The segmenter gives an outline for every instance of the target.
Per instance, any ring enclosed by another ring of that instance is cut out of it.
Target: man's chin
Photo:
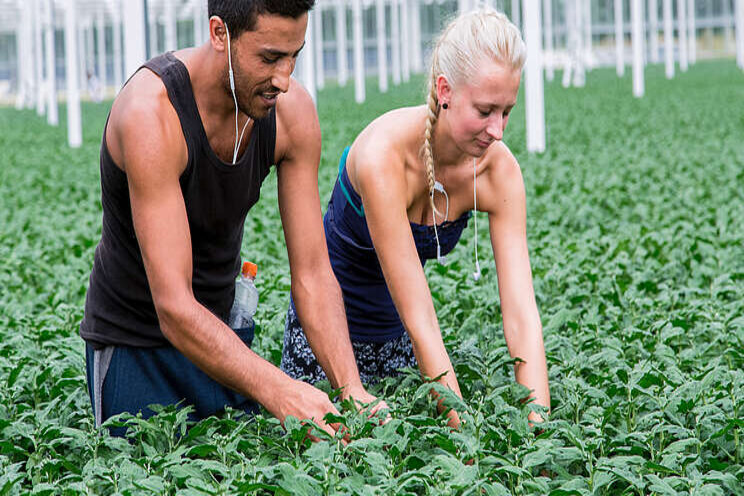
[[[246,108],[240,107],[240,112],[248,116],[253,120],[256,120],[264,118],[268,115],[270,109],[263,108],[259,106],[253,106]]]
[[[271,110],[275,106],[275,102],[269,105],[265,101],[265,99],[259,97],[255,99],[255,103],[248,108],[241,108],[241,112],[242,112],[249,116],[254,120],[261,119],[267,116]]]

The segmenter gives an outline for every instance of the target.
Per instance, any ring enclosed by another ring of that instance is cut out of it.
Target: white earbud
[[[434,190],[440,192],[445,195],[446,205],[446,209],[444,218],[445,222],[449,217],[449,200],[448,195],[442,184],[438,181],[435,180]],[[437,214],[441,215],[441,213],[434,207]]]
[[[235,144],[232,165],[236,163],[238,151],[239,151],[243,136],[248,124],[252,119],[249,117],[238,137],[238,107],[235,86],[234,74],[232,65],[230,43],[231,43],[229,31],[227,24],[223,21],[226,33],[228,58],[229,70],[229,82],[235,106]]]
[[[437,223],[436,214],[442,215],[441,214],[434,205],[432,213],[433,222],[437,247],[437,258],[438,262],[442,265],[446,265],[446,256],[441,255],[441,248],[438,236]],[[443,186],[440,182],[435,180],[434,186],[434,190],[431,194],[432,196],[432,205],[433,203],[433,197],[434,191],[439,191],[445,195],[446,203],[445,222],[449,216],[449,200],[448,195]]]

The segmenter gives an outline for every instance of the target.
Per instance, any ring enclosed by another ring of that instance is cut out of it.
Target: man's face
[[[255,119],[265,117],[276,103],[278,95],[287,91],[290,83],[290,77],[300,51],[304,45],[304,40],[308,19],[307,12],[296,19],[282,16],[267,14],[259,15],[254,30],[243,32],[236,40],[231,40],[232,60],[238,106],[241,111]],[[228,93],[230,93],[229,79],[226,73],[225,78]]]

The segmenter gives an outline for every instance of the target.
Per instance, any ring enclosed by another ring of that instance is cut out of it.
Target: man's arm
[[[192,289],[192,262],[191,241],[185,205],[178,179],[185,166],[185,144],[181,133],[177,116],[164,95],[147,95],[122,104],[124,108],[112,110],[114,148],[121,152],[120,163],[127,174],[134,225],[160,326],[165,337],[192,362],[215,380],[259,402],[271,413],[282,421],[289,415],[313,419],[332,435],[334,431],[322,421],[324,414],[337,411],[324,393],[308,385],[290,378],[246,347],[233,331],[195,299]],[[137,78],[155,77],[145,73]]]
[[[343,388],[343,395],[366,403],[377,399],[365,391],[360,379],[350,340],[341,291],[330,264],[322,220],[318,184],[318,166],[320,158],[321,138],[316,110],[310,97],[298,82],[292,79],[288,93],[281,96],[277,106],[277,141],[275,157],[278,167],[278,199],[291,270],[291,289],[298,316],[311,348],[334,388]]]

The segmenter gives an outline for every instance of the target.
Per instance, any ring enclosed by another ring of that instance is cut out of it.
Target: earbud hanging
[[[435,180],[434,189],[431,193],[432,202],[433,208],[432,212],[433,224],[437,248],[437,261],[442,265],[446,265],[446,256],[441,255],[441,248],[438,236],[436,213],[437,214],[441,215],[434,205],[434,191],[438,191],[444,194],[446,202],[445,216],[444,220],[446,221],[449,217],[449,200],[448,195],[443,186],[440,182]]]
[[[248,124],[252,119],[249,117],[238,137],[238,116],[239,112],[238,107],[235,89],[235,84],[234,75],[231,58],[230,37],[229,30],[227,24],[223,21],[226,33],[229,69],[229,81],[235,107],[235,144],[232,165],[236,163],[238,153],[243,136]]]
[[[473,183],[474,205],[473,213],[474,219],[474,226],[475,230],[474,239],[474,250],[475,264],[476,270],[473,274],[474,280],[478,281],[481,276],[481,270],[479,265],[478,252],[477,218],[477,206],[476,183],[476,160],[477,159],[473,158]]]

